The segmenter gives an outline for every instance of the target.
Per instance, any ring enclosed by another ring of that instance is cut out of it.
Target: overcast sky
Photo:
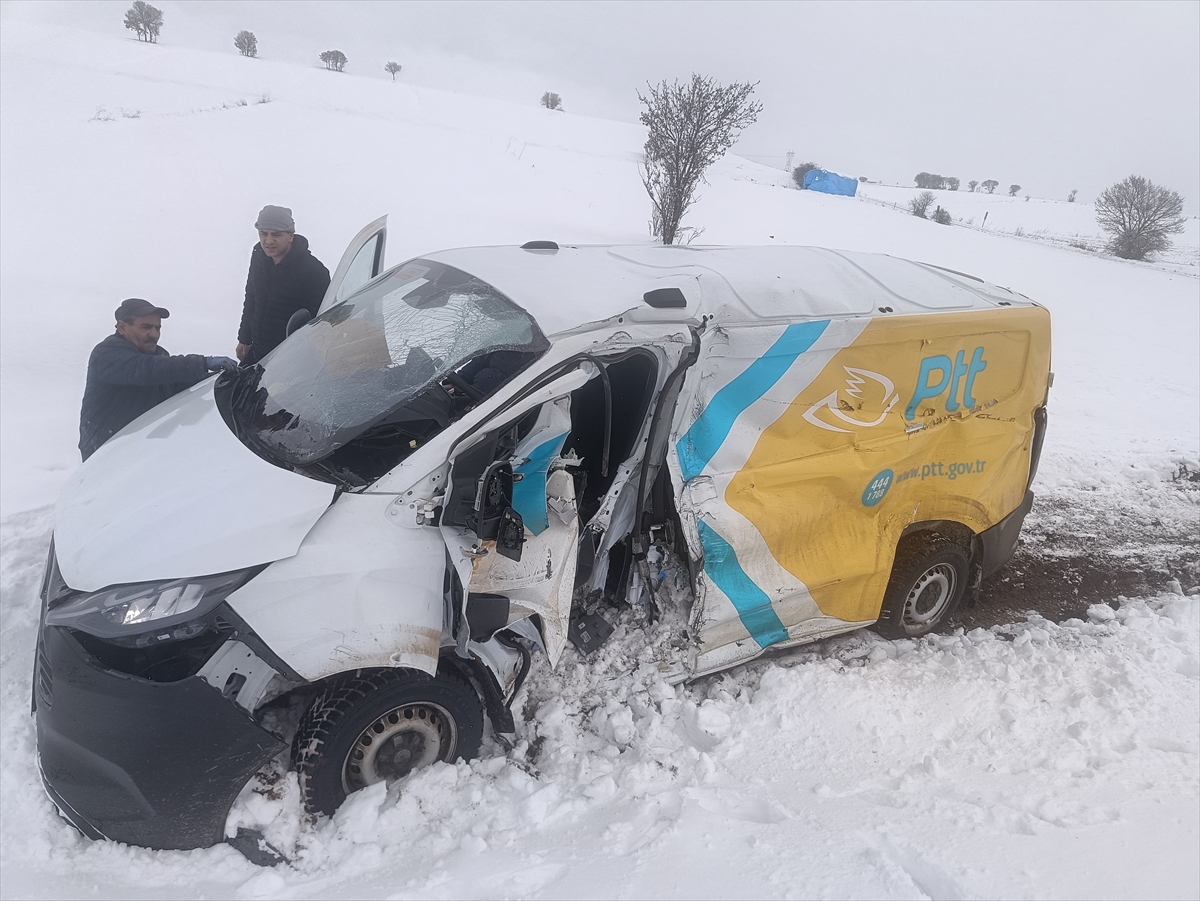
[[[567,113],[635,121],[640,108],[635,92],[648,82],[706,73],[724,81],[755,81],[764,112],[735,148],[737,153],[782,169],[788,151],[844,174],[908,185],[920,170],[1022,186],[1022,194],[1062,198],[1074,187],[1088,200],[1113,182],[1135,172],[1181,192],[1192,215],[1200,208],[1200,2],[839,2],[835,3],[733,2],[374,2],[157,0],[166,17],[161,42],[233,53],[232,36],[243,27],[257,34],[261,57],[313,65],[320,50],[341,49],[348,57],[347,73],[384,79],[383,63],[393,59],[403,64],[402,80],[533,104],[545,89],[561,93]],[[56,22],[120,35],[128,0],[92,0],[87,3],[5,0],[2,15]]]

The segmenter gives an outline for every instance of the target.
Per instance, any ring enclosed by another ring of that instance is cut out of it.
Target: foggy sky
[[[1062,199],[1076,187],[1082,199],[1093,199],[1106,186],[1135,172],[1183,193],[1189,214],[1200,208],[1200,2],[949,3],[553,2],[420,3],[157,0],[165,16],[161,43],[235,52],[231,37],[244,27],[257,35],[261,57],[316,66],[319,51],[339,48],[348,56],[347,74],[387,79],[383,63],[394,59],[404,65],[401,81],[534,104],[545,89],[561,93],[566,112],[636,122],[646,82],[708,74],[722,81],[757,81],[764,112],[735,148],[737,153],[782,169],[788,151],[844,174],[909,185],[920,170],[972,179],[1021,184],[1021,194]],[[84,3],[6,0],[0,15],[127,35],[121,20],[130,0],[103,0]]]

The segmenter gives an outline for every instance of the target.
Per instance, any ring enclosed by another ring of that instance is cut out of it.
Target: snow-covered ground
[[[359,793],[330,821],[302,817],[291,777],[265,773],[245,791],[229,825],[258,825],[292,863],[261,871],[227,846],[192,852],[155,852],[81,839],[59,820],[38,786],[29,702],[37,587],[58,489],[76,463],[77,414],[88,350],[111,330],[111,311],[123,296],[144,296],[173,309],[162,342],[174,352],[231,352],[256,212],[265,202],[291,205],[316,254],[333,268],[345,243],[367,221],[389,212],[389,261],[444,247],[548,238],[566,242],[645,242],[648,208],[637,173],[641,128],[356,76],[6,21],[0,34],[0,668],[0,894],[4,897],[1196,897],[1200,892],[1200,631],[1192,569],[1152,573],[1145,597],[1111,598],[1060,624],[1033,617],[993,628],[893,644],[866,632],[779,655],[688,686],[667,687],[646,662],[679,634],[677,617],[653,628],[627,613],[611,641],[588,660],[568,650],[556,673],[538,666],[517,706],[526,714],[511,752],[489,740],[480,761],[425,770],[394,787]],[[1185,476],[1200,456],[1200,242],[1194,218],[1166,263],[1131,264],[1029,236],[1097,237],[1090,204],[958,193],[940,201],[964,224],[945,228],[901,213],[912,190],[868,185],[857,200],[794,191],[786,174],[731,156],[715,166],[686,224],[705,228],[700,243],[811,244],[890,253],[976,274],[1042,301],[1054,314],[1056,378],[1033,525],[1070,524],[1075,510],[1170,526],[1195,540],[1200,494]]]

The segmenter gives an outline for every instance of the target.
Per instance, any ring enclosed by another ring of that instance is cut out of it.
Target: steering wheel
[[[458,372],[452,370],[445,374],[446,381],[448,381],[465,394],[474,402],[478,403],[485,399],[486,395],[468,383]]]

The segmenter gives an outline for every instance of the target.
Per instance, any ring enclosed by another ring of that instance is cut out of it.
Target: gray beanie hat
[[[291,209],[267,204],[261,211],[255,224],[256,229],[290,232],[296,231]]]

